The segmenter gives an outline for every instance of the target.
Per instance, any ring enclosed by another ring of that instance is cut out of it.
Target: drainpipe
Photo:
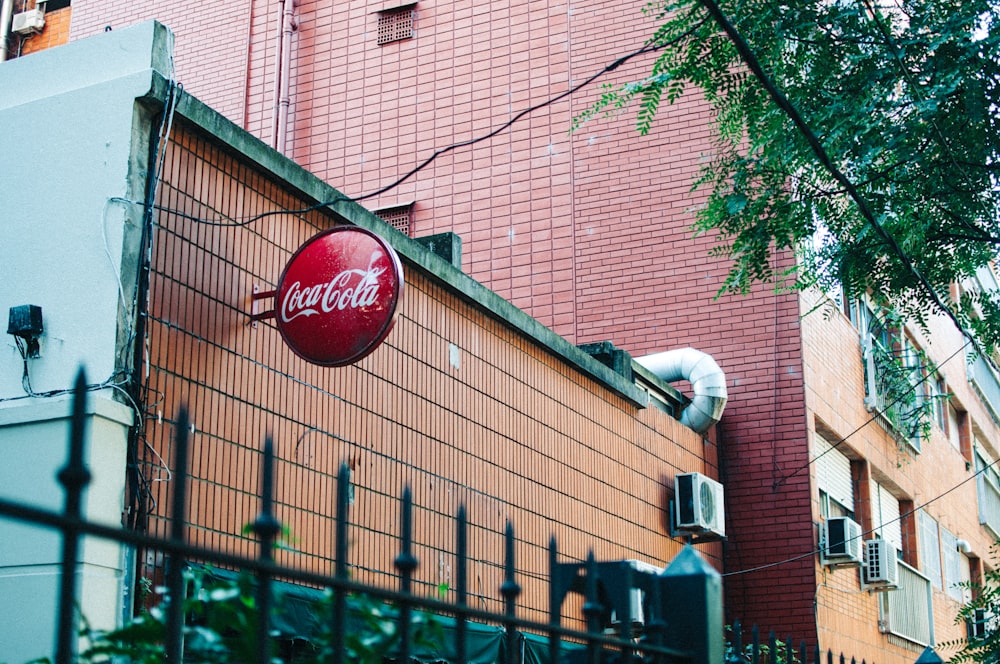
[[[728,397],[724,373],[711,356],[701,351],[689,347],[649,355],[635,359],[639,364],[650,371],[663,381],[668,383],[680,380],[687,380],[691,383],[694,395],[690,403],[684,410],[680,419],[681,423],[699,433],[704,433],[721,418]]]
[[[7,61],[8,48],[13,10],[13,0],[3,0],[0,10],[0,62]]]
[[[297,26],[293,15],[294,11],[295,0],[281,0],[276,72],[276,107],[274,117],[274,126],[272,134],[274,138],[273,148],[284,154],[286,146],[288,117],[290,103],[290,86],[289,82],[292,55],[291,48],[292,36]]]

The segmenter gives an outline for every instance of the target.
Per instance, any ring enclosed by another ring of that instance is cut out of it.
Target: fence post
[[[936,652],[932,646],[927,646],[925,649],[915,662],[915,664],[943,664],[943,660]]]
[[[411,637],[412,609],[410,598],[412,591],[412,578],[414,570],[418,567],[418,561],[412,552],[412,494],[410,488],[406,486],[403,492],[401,508],[401,549],[394,562],[395,566],[399,572],[400,582],[400,592],[405,596],[400,600],[399,619],[400,638],[399,653],[399,660],[404,663],[410,662],[410,658],[412,643]]]
[[[457,513],[456,536],[456,600],[459,610],[455,615],[456,619],[455,652],[457,662],[467,662],[467,622],[468,616],[466,612],[468,605],[467,578],[468,548],[467,535],[468,527],[467,512],[463,503],[459,508]]]
[[[521,588],[516,579],[515,548],[515,538],[512,524],[508,520],[505,531],[505,547],[504,580],[500,588],[500,592],[503,598],[505,608],[504,615],[508,619],[505,623],[506,639],[506,659],[505,664],[516,664],[518,659],[517,654],[519,649],[518,634],[514,620],[516,609],[516,598],[521,594]]]
[[[347,557],[348,553],[349,493],[350,469],[346,462],[341,464],[337,482],[337,496],[335,542],[335,577],[338,582],[346,581],[348,577]],[[347,606],[345,589],[339,585],[334,588],[332,655],[334,664],[342,664],[346,661],[345,646],[345,633]]]
[[[561,625],[561,605],[563,596],[556,581],[558,565],[557,558],[557,545],[555,535],[550,535],[548,552],[550,580],[549,587],[549,621],[550,627],[557,628]],[[549,652],[550,664],[558,664],[559,658],[561,635],[555,628],[549,631]]]
[[[64,515],[75,523],[82,518],[82,492],[92,477],[84,464],[84,456],[86,416],[86,381],[84,372],[81,368],[76,379],[72,403],[71,426],[69,444],[69,458],[67,464],[57,475],[66,492]],[[75,657],[78,627],[76,604],[76,569],[79,551],[79,533],[75,527],[67,526],[63,532],[62,569],[59,599],[59,610],[56,639],[56,663],[69,664]]]
[[[186,408],[182,407],[179,411],[174,427],[175,431],[174,445],[175,449],[172,504],[170,519],[170,539],[179,546],[185,545],[186,536],[188,473],[188,435],[189,421]],[[184,606],[185,584],[183,575],[184,557],[178,553],[169,555],[166,572],[168,595],[167,618],[166,661],[172,664],[180,664],[183,658],[184,622]]]
[[[735,664],[741,664],[747,660],[744,655],[742,628],[741,621],[737,620],[732,624],[731,639],[731,656],[729,661]]]
[[[668,627],[666,645],[691,652],[693,664],[717,664],[724,659],[724,634],[723,630],[721,577],[689,543],[675,558],[661,575],[663,586],[663,614]]]
[[[274,470],[275,458],[272,439],[270,435],[265,438],[262,460],[261,495],[261,510],[252,527],[259,540],[259,559],[271,564],[274,560],[273,554],[274,541],[281,531],[281,525],[275,516],[273,511],[274,493]],[[271,591],[271,575],[263,571],[258,574],[256,617],[257,619],[256,652],[258,664],[266,664],[271,661],[270,615],[272,602]]]

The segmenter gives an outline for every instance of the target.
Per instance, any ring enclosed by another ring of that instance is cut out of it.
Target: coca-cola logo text
[[[304,286],[297,281],[290,285],[281,303],[280,315],[283,322],[289,322],[300,316],[318,315],[320,312],[329,313],[336,310],[355,309],[372,306],[378,301],[380,283],[378,278],[384,273],[386,268],[372,267],[380,253],[373,253],[367,270],[347,269],[334,276],[330,281],[309,286]]]
[[[288,263],[279,279],[275,295],[277,327],[288,346],[298,355],[310,362],[325,366],[341,366],[358,361],[373,351],[386,337],[394,324],[396,308],[403,289],[402,266],[394,250],[380,237],[366,230],[351,226],[341,226],[322,232],[300,247]]]

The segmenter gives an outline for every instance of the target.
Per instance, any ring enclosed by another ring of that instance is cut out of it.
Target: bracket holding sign
[[[259,285],[254,284],[252,288],[251,303],[251,311],[250,318],[252,322],[251,326],[256,329],[259,321],[274,318],[275,314],[273,309],[265,311],[260,310],[259,302],[264,299],[273,298],[277,290],[272,290],[262,291]]]
[[[282,337],[293,352],[309,362],[323,366],[342,366],[356,362],[368,355],[384,340],[394,325],[397,307],[403,291],[404,281],[401,262],[395,250],[381,237],[367,230],[351,226],[338,226],[316,235],[297,250],[283,270],[275,290],[263,291],[255,283],[251,297],[251,321],[254,326],[261,320],[273,318]],[[274,297],[274,310],[259,311],[259,301]]]

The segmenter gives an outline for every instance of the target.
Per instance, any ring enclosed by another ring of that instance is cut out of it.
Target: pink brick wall
[[[176,77],[188,91],[238,124],[244,124],[247,59],[250,43],[248,31],[251,13],[248,3],[241,0],[222,0],[206,3],[174,2],[167,0],[143,0],[134,2],[112,3],[86,0],[74,3],[70,39],[77,39],[109,29],[117,29],[153,18],[169,26],[176,36],[175,60]]]
[[[748,569],[812,547],[810,533],[800,528],[811,512],[806,476],[772,490],[777,468],[798,464],[807,457],[797,300],[759,290],[747,298],[713,299],[726,269],[706,256],[713,239],[691,237],[692,212],[703,200],[689,190],[709,147],[708,110],[693,94],[662,110],[653,131],[643,138],[633,130],[634,114],[596,120],[570,135],[571,120],[597,98],[600,83],[640,78],[653,61],[646,56],[627,63],[579,94],[535,111],[491,139],[447,152],[397,188],[363,202],[372,208],[414,201],[414,234],[454,231],[463,238],[464,270],[574,342],[610,340],[636,355],[690,345],[713,354],[728,376],[731,399],[720,434],[731,542],[725,549],[729,570]],[[417,3],[414,39],[377,46],[377,4],[361,0],[341,3],[301,0],[297,6],[287,154],[352,197],[366,195],[397,180],[442,147],[484,136],[530,106],[549,100],[641,46],[655,24],[641,13],[644,1],[446,3],[425,0]],[[266,141],[272,138],[279,3],[256,0],[248,5],[229,1],[181,8],[166,2],[138,3],[112,24],[157,17],[177,32],[177,75],[186,88]],[[812,595],[816,577],[810,559],[799,564],[726,578],[731,615],[814,639]],[[107,22],[106,7],[90,0],[77,0],[73,37],[101,29]]]

